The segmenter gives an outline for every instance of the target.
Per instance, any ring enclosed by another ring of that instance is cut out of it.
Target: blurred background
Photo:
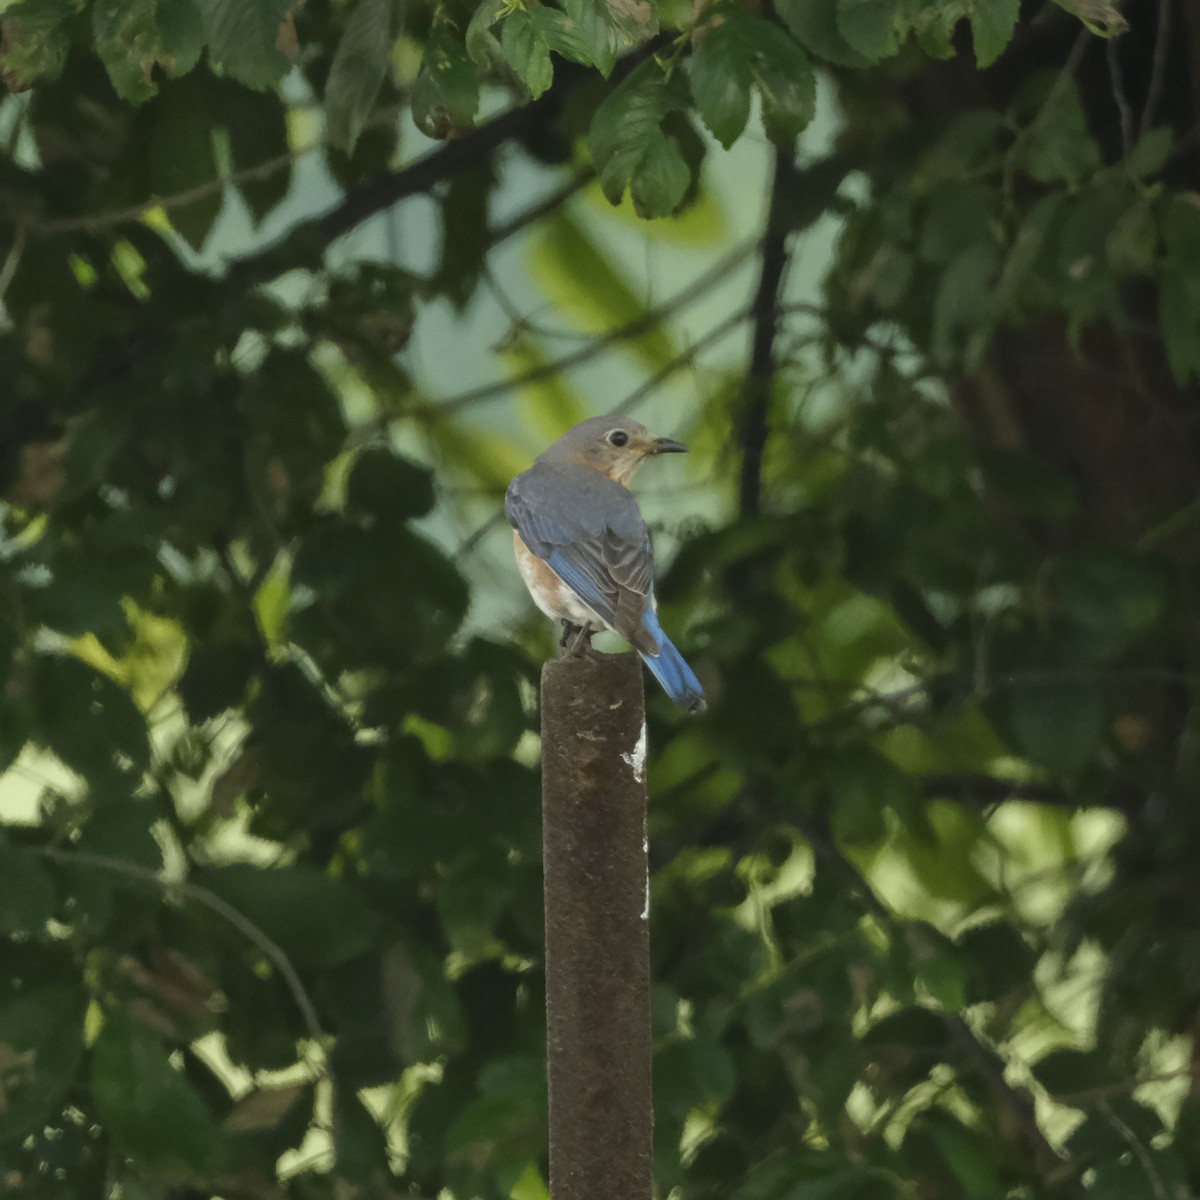
[[[662,620],[709,690],[710,712],[692,719],[648,686],[657,1193],[663,1200],[1062,1197],[1180,1200],[1200,1192],[1195,674],[1200,293],[1200,22],[1184,0],[1114,7],[1094,0],[794,0],[741,5],[260,0],[0,0],[0,1035],[0,1193],[69,1198],[547,1197],[537,680],[558,639],[520,584],[502,508],[506,483],[576,420],[618,409],[692,448],[641,473],[635,488],[655,539]]]

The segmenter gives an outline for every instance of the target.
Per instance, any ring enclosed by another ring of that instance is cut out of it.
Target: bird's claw
[[[559,643],[560,649],[564,651],[563,657],[577,657],[590,656],[594,653],[591,644],[591,638],[594,632],[588,625],[579,626],[563,619],[563,630]]]

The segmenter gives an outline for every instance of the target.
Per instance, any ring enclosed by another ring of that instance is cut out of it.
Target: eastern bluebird
[[[706,708],[701,683],[658,623],[653,578],[653,554],[649,534],[628,484],[644,460],[662,453],[685,452],[687,448],[675,440],[654,437],[643,425],[627,417],[612,415],[588,419],[570,429],[507,487],[505,511],[514,531],[514,544],[519,568],[535,603],[551,619],[564,622],[563,645],[576,628],[576,643],[607,627],[632,645],[671,698],[692,713]]]

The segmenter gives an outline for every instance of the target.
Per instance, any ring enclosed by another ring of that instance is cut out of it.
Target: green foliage
[[[624,403],[694,451],[639,482],[662,554],[661,619],[703,678],[712,705],[693,721],[648,691],[656,1191],[675,1200],[1184,1197],[1200,1193],[1200,1109],[1194,1067],[1200,986],[1195,741],[1200,228],[1186,54],[1156,54],[1158,10],[1070,1],[1021,23],[1016,0],[781,0],[775,5],[658,5],[645,0],[399,4],[391,0],[0,0],[0,81],[0,161],[0,1172],[4,1192],[46,1200],[193,1195],[269,1200],[404,1196],[544,1200],[548,1190],[536,681],[555,634],[524,599],[497,516],[507,480],[569,422]]]
[[[665,75],[653,61],[638,66],[605,100],[593,117],[589,139],[601,186],[610,201],[618,204],[628,188],[636,211],[643,217],[665,216],[675,211],[683,201],[692,178],[681,137],[668,122],[685,107],[685,95],[676,79]]]
[[[715,10],[717,19],[704,32],[690,63],[690,84],[700,114],[706,126],[723,146],[728,147],[742,134],[750,115],[752,87],[757,90],[761,101],[764,126],[771,137],[781,142],[792,142],[810,122],[816,109],[816,83],[806,56],[789,37],[767,21],[739,7]]]
[[[432,137],[445,137],[453,131],[465,129],[472,124],[479,102],[479,80],[465,49],[452,30],[441,23],[435,23],[426,46],[423,64],[414,86],[412,103],[414,120],[422,131]]]
[[[367,118],[371,112],[386,72],[394,39],[394,0],[359,0],[352,12],[337,47],[326,86],[325,103],[331,141],[336,145],[352,152]]]
[[[183,1073],[172,1066],[158,1041],[123,1014],[111,1015],[91,1048],[91,1082],[98,1114],[111,1131],[116,1144],[152,1171],[170,1173],[178,1171],[204,1179],[215,1176],[220,1166],[222,1137],[213,1116]]]

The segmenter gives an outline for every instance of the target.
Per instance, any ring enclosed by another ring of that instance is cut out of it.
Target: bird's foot
[[[563,631],[559,643],[560,649],[564,651],[564,657],[577,657],[590,656],[594,653],[591,644],[591,638],[594,632],[589,625],[580,626],[563,619]]]

